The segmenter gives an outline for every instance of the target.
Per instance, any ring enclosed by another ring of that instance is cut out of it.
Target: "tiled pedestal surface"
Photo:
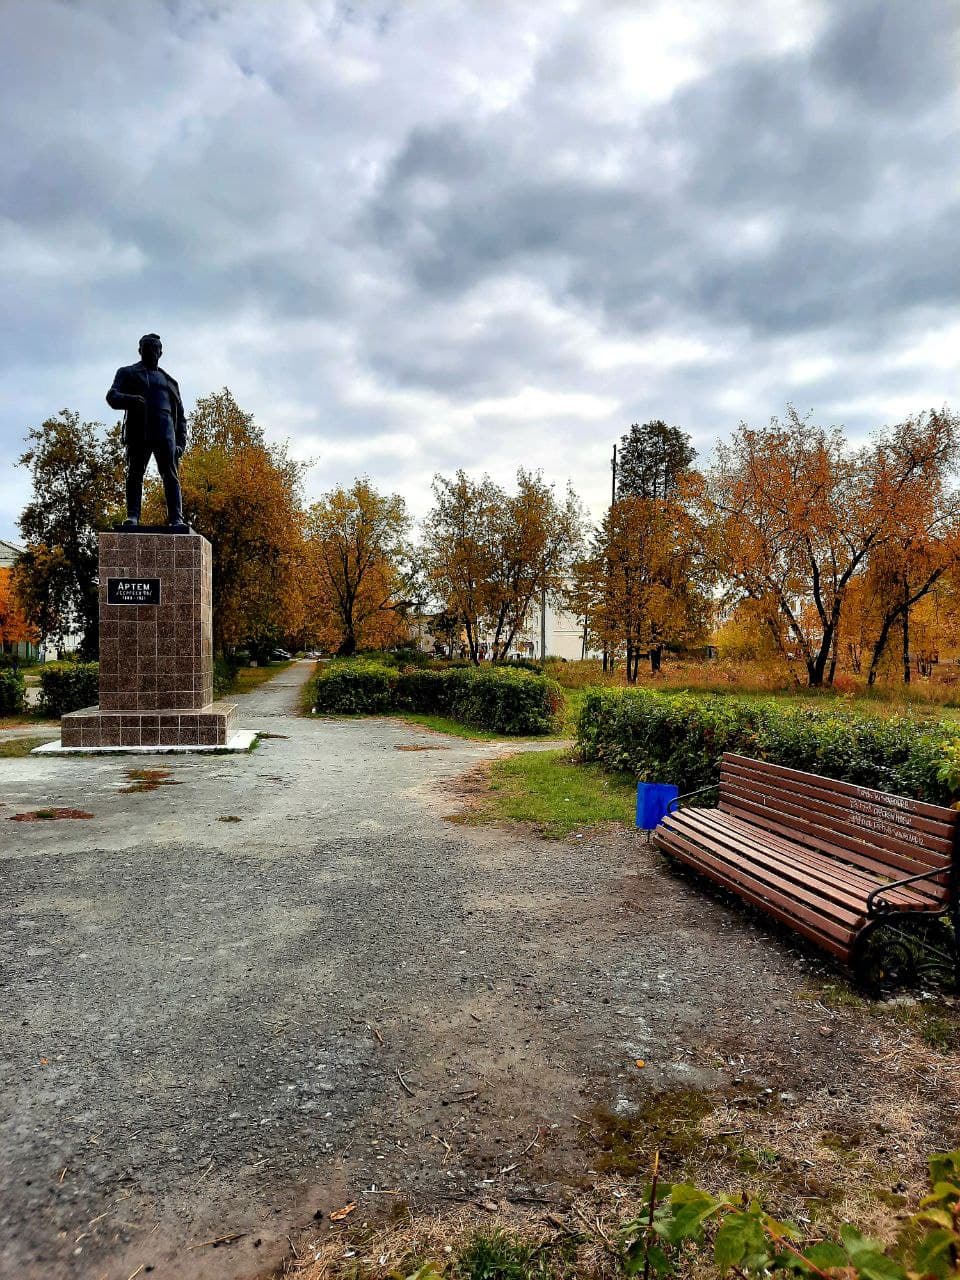
[[[100,705],[64,715],[61,722],[61,747],[225,746],[231,735],[234,704],[213,701],[212,601],[212,560],[210,543],[198,533],[106,532],[99,536],[100,617]]]

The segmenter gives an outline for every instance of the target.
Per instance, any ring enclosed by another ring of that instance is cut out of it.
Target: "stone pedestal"
[[[100,705],[64,715],[61,724],[61,748],[172,747],[225,747],[231,739],[234,704],[213,701],[212,559],[210,542],[197,533],[172,533],[144,529],[100,534],[99,541],[100,623]]]

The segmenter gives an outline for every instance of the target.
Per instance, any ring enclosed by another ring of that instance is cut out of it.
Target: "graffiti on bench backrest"
[[[922,847],[926,843],[922,835],[912,830],[911,801],[907,798],[895,796],[864,787],[857,787],[855,797],[849,800],[850,819],[851,824],[865,831],[894,838],[913,845]]]

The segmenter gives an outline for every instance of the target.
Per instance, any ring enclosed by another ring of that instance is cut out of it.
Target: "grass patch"
[[[255,667],[241,667],[237,669],[225,693],[229,695],[247,693],[258,687],[292,665],[292,661],[284,661]]]
[[[471,823],[509,821],[534,823],[544,836],[556,839],[581,829],[611,822],[634,826],[636,784],[627,776],[607,773],[598,765],[577,763],[565,750],[524,752],[493,762],[488,771],[488,786],[478,803],[467,811],[462,820]]]
[[[595,1107],[584,1125],[583,1136],[593,1138],[600,1152],[594,1157],[598,1171],[631,1179],[645,1177],[649,1171],[653,1152],[661,1151],[665,1169],[672,1177],[684,1171],[687,1162],[701,1151],[705,1141],[700,1122],[714,1110],[715,1100],[701,1090],[680,1088],[648,1095],[630,1113],[618,1114],[602,1106]]]
[[[393,713],[392,718],[400,719],[407,723],[421,726],[435,732],[470,740],[515,742],[522,740],[465,724],[444,715],[412,712],[406,713]]]
[[[957,1008],[940,997],[921,999],[902,997],[886,1001],[867,1000],[848,987],[832,984],[826,984],[821,987],[812,987],[798,993],[798,998],[806,1003],[818,1004],[829,1010],[856,1010],[871,1019],[911,1033],[929,1049],[938,1054],[950,1054],[960,1051],[960,1013]]]
[[[561,1252],[561,1259],[549,1258],[547,1244],[529,1241],[502,1230],[487,1233],[478,1232],[469,1240],[457,1259],[455,1273],[457,1280],[543,1280],[566,1272],[564,1253],[569,1253],[568,1248],[558,1252],[554,1247],[549,1248],[550,1253]],[[552,1263],[557,1261],[562,1264],[559,1272]]]
[[[29,755],[32,750],[50,740],[47,736],[29,736],[0,742],[0,758],[21,758]]]

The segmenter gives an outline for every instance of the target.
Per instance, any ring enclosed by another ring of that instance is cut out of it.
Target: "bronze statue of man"
[[[143,479],[151,454],[155,459],[164,489],[169,527],[184,529],[179,464],[186,446],[186,420],[177,382],[158,365],[163,348],[159,335],[150,333],[143,336],[139,342],[140,362],[119,368],[106,398],[111,408],[124,410],[123,438],[126,449],[126,518],[123,528],[135,528],[140,522]]]

